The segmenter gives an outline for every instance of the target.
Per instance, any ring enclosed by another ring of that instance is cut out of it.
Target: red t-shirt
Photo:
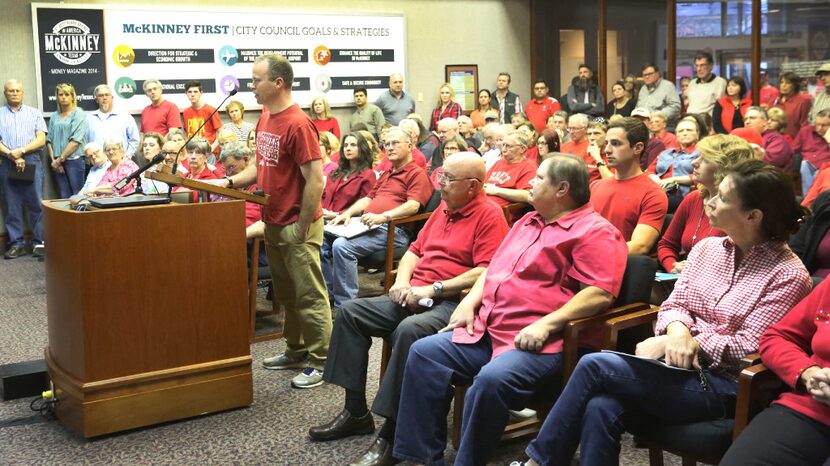
[[[645,172],[628,180],[618,180],[614,178],[608,178],[597,181],[591,184],[591,202],[596,210],[612,224],[620,230],[625,241],[630,241],[633,231],[638,224],[649,225],[660,233],[668,208],[668,199],[665,193]]]
[[[185,131],[188,137],[192,136],[202,124],[215,109],[209,105],[205,104],[199,109],[195,109],[191,106],[183,110],[184,124]],[[223,126],[217,111],[204,126],[200,132],[200,136],[205,138],[212,144],[215,140],[217,130]]]
[[[335,118],[331,118],[326,120],[319,120],[321,119],[312,120],[319,133],[320,132],[329,132],[333,134],[339,141],[341,137],[340,130],[338,120]]]
[[[531,99],[525,106],[525,112],[529,119],[540,133],[545,129],[548,118],[556,112],[561,110],[561,106],[557,100],[551,97],[547,97],[540,102],[535,99]]]
[[[708,217],[704,212],[704,204],[699,190],[694,190],[684,197],[672,218],[671,222],[658,243],[658,254],[659,262],[667,272],[671,270],[674,263],[681,260],[682,253],[688,253],[692,247],[703,239],[712,236],[726,236],[725,232],[711,226]]]
[[[501,209],[485,196],[481,194],[457,211],[451,213],[443,201],[430,217],[415,241],[410,246],[408,250],[419,257],[410,280],[411,286],[423,286],[453,278],[475,267],[487,267],[509,229]]]
[[[561,150],[562,152],[580,157],[585,161],[589,173],[589,177],[590,182],[596,181],[601,179],[601,175],[595,161],[588,153],[588,149],[590,142],[587,138],[583,138],[583,140],[578,144],[572,141],[569,141],[563,144]],[[600,149],[600,155],[604,161],[606,158],[602,147]]]
[[[141,120],[141,133],[156,132],[166,136],[170,128],[177,127],[182,128],[182,123],[178,107],[169,101],[165,100],[156,107],[149,105],[142,111]]]
[[[417,200],[422,207],[427,204],[434,190],[425,170],[411,161],[398,170],[390,170],[383,172],[368,196],[371,200],[364,213],[380,214],[397,207],[409,200]]]
[[[547,225],[536,211],[526,215],[514,225],[492,259],[487,271],[482,302],[474,321],[474,334],[470,336],[464,328],[455,328],[452,339],[455,343],[468,344],[478,342],[486,332],[491,336],[492,359],[506,351],[515,349],[514,338],[525,327],[558,310],[581,290],[581,284],[599,287],[615,296],[619,294],[626,265],[628,250],[619,232],[587,204]],[[603,338],[602,327],[581,333],[579,345],[600,348]],[[563,343],[561,332],[550,335],[539,353],[554,354],[562,351]]]
[[[284,226],[296,222],[300,212],[305,181],[300,170],[300,166],[315,160],[322,160],[319,145],[319,138],[316,128],[308,117],[296,104],[292,105],[279,113],[272,115],[264,111],[258,123],[256,136],[257,184],[263,191],[271,196],[271,201],[268,206],[263,206],[263,221],[268,224]],[[315,219],[322,215],[322,209],[318,206]]]
[[[499,158],[487,173],[486,182],[502,188],[522,190],[530,190],[530,182],[536,175],[537,166],[535,159],[525,158],[517,163],[510,163],[504,158]],[[512,202],[498,196],[487,196],[501,206],[506,206]]]
[[[375,173],[372,169],[368,169],[360,173],[350,175],[347,180],[342,177],[338,178],[329,177],[326,183],[322,199],[322,207],[327,210],[340,213],[344,211],[353,204],[360,199],[367,196],[375,184],[377,180]]]

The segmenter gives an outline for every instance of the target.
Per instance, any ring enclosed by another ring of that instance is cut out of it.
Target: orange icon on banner
[[[315,48],[313,56],[315,62],[319,65],[324,66],[329,62],[331,58],[331,54],[330,50],[326,47],[321,45]]]

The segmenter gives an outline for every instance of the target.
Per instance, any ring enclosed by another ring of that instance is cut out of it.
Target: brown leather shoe
[[[328,423],[322,425],[311,427],[308,432],[310,438],[319,441],[326,441],[338,439],[354,435],[370,434],[374,432],[374,421],[371,412],[367,412],[364,416],[358,418],[351,415],[348,410],[345,409]]]
[[[349,466],[391,466],[397,463],[392,456],[392,445],[385,439],[377,437],[374,442],[366,452],[361,457],[349,464]]]

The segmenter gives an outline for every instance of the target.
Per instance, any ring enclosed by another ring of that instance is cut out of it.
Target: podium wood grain
[[[45,240],[49,247],[46,270],[49,345],[46,350],[47,366],[58,396],[56,415],[69,427],[88,437],[249,405],[253,397],[250,349],[248,342],[247,280],[243,201],[194,204],[178,204],[78,212],[66,210],[62,201],[45,201]]]

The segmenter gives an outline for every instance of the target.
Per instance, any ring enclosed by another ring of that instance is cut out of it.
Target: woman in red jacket
[[[330,219],[345,210],[358,200],[366,196],[375,184],[376,176],[372,168],[373,155],[368,141],[358,132],[348,134],[343,138],[340,153],[338,167],[329,174],[322,198],[322,203],[324,218]]]
[[[728,134],[734,129],[744,126],[743,118],[747,110],[752,104],[751,98],[746,97],[747,93],[747,87],[745,81],[740,76],[736,76],[729,79],[726,89],[726,95],[720,99],[715,103],[712,116],[715,131],[720,134]]]
[[[780,377],[794,391],[785,393],[767,409],[754,418],[747,428],[733,444],[720,462],[722,466],[763,464],[812,465],[825,464],[830,457],[830,310],[830,282],[825,281],[791,310],[781,321],[768,329],[760,339],[760,352],[763,363]]]

